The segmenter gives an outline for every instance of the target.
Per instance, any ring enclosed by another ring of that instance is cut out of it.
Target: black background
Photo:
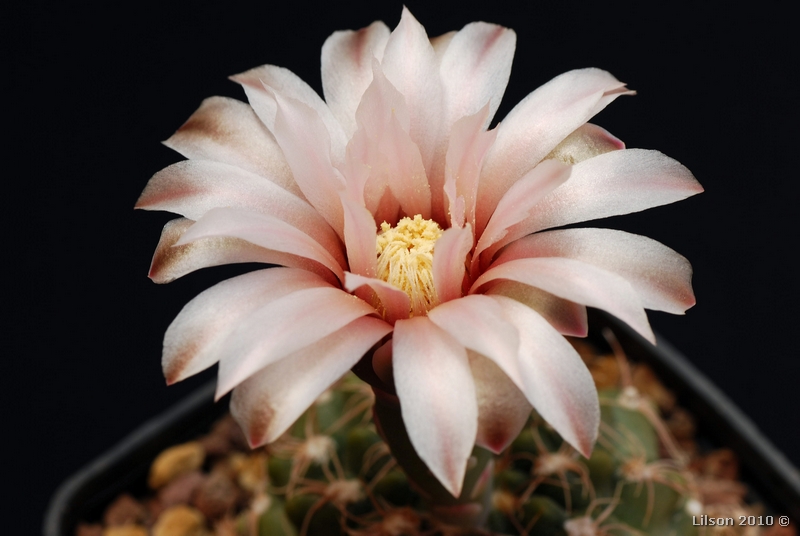
[[[223,95],[244,99],[243,91],[226,77],[266,62],[290,68],[319,91],[319,49],[334,30],[363,27],[380,18],[393,28],[399,19],[402,4],[294,3],[199,5],[123,3],[83,7],[38,2],[6,19],[3,48],[11,57],[1,84],[12,93],[4,110],[6,142],[5,246],[3,387],[6,434],[2,442],[12,461],[10,488],[19,492],[4,523],[24,527],[8,533],[37,533],[48,498],[60,482],[137,426],[213,376],[213,371],[167,389],[160,372],[161,337],[181,306],[208,286],[238,271],[228,268],[204,270],[162,287],[146,279],[151,253],[169,214],[133,212],[135,200],[151,174],[182,158],[159,144],[184,122],[206,96]],[[497,117],[501,118],[527,93],[565,70],[590,66],[603,67],[638,91],[638,96],[620,98],[593,120],[633,147],[657,149],[687,165],[707,191],[684,202],[594,224],[650,236],[679,251],[693,262],[698,305],[682,317],[650,313],[654,328],[680,349],[749,415],[796,465],[800,465],[797,328],[797,256],[798,150],[797,59],[787,13],[766,1],[742,7],[703,5],[552,2],[448,4],[410,0],[406,3],[432,37],[480,19],[514,28],[519,38],[510,83]]]

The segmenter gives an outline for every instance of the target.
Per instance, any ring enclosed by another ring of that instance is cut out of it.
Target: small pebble
[[[149,486],[153,489],[159,489],[177,477],[184,474],[189,473],[198,469],[202,466],[205,458],[205,452],[202,445],[198,441],[194,441],[169,448],[161,453],[155,460],[151,466],[148,482]]]
[[[227,475],[221,472],[217,472],[211,474],[198,488],[193,498],[192,504],[209,519],[217,519],[222,517],[226,514],[232,513],[239,498],[239,494],[236,487]]]
[[[196,509],[181,505],[165,510],[152,528],[152,536],[203,536],[206,534],[205,527],[205,520],[202,514]]]
[[[192,471],[192,472],[181,475],[176,478],[163,487],[159,492],[158,497],[164,507],[166,508],[180,504],[188,504],[196,491],[202,484],[206,478],[203,474],[198,471]]]
[[[147,517],[147,512],[143,505],[128,494],[123,494],[118,497],[106,510],[103,517],[104,525],[108,527],[116,526],[142,524]]]
[[[98,524],[94,524],[80,523],[76,529],[75,536],[103,536],[103,529],[102,525]]]
[[[148,536],[148,531],[144,526],[131,524],[132,525],[126,525],[106,528],[103,532],[101,536]]]

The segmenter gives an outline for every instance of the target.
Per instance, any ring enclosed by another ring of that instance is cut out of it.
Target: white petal
[[[429,311],[428,317],[431,321],[451,335],[462,345],[493,360],[519,388],[523,387],[522,378],[518,369],[517,358],[519,347],[519,335],[515,327],[506,321],[497,302],[489,297],[480,295],[471,295],[458,300],[450,301]]]
[[[273,301],[253,311],[237,325],[215,349],[220,362],[216,397],[219,398],[259,370],[337,331],[357,318],[375,313],[374,309],[363,301],[338,289],[330,288],[313,288],[298,291]]]
[[[485,156],[494,141],[497,129],[487,132],[484,125],[490,112],[488,104],[474,115],[463,117],[455,122],[451,130],[446,156],[445,177],[444,189],[449,201],[448,215],[452,222],[454,206],[458,198],[462,198],[463,208],[463,219],[471,224],[473,231],[475,227],[475,212],[480,172]],[[463,224],[451,223],[451,225],[463,226]]]
[[[468,352],[470,365],[475,383],[478,408],[478,427],[476,444],[498,454],[507,448],[519,434],[530,416],[532,407],[523,393],[494,362],[474,352]]]
[[[333,114],[342,126],[348,140],[356,130],[355,114],[361,98],[372,79],[372,58],[380,60],[389,37],[390,31],[383,22],[378,21],[358,31],[336,31],[325,42],[322,48],[321,65],[323,91],[325,99]]]
[[[334,333],[262,369],[234,389],[230,404],[230,411],[245,431],[250,444],[253,448],[273,441],[283,434],[320,394],[349,370],[378,340],[391,331],[391,326],[380,320],[368,317],[357,319]]]
[[[495,296],[495,300],[503,306],[506,316],[517,328],[520,334],[520,368],[525,384],[524,392],[535,409],[565,440],[588,458],[598,434],[600,412],[597,392],[591,375],[580,357],[571,345],[545,320],[533,310],[509,298]]]
[[[467,257],[473,245],[473,238],[471,224],[466,227],[446,229],[436,242],[434,250],[432,271],[434,285],[439,302],[442,303],[462,297],[466,268]]]
[[[519,258],[546,257],[565,257],[588,263],[618,274],[625,278],[639,295],[645,308],[664,311],[676,314],[682,314],[695,303],[691,282],[692,269],[688,261],[673,250],[649,238],[609,229],[570,229],[542,232],[523,238],[509,245],[495,261],[494,266]]]
[[[482,229],[500,198],[515,181],[535,166],[564,139],[621,94],[626,93],[624,85],[608,73],[598,69],[579,69],[562,74],[537,89],[520,102],[499,125],[497,139],[486,159],[482,173],[479,197],[481,204],[478,216],[478,232]]]
[[[230,165],[211,161],[187,160],[172,165],[155,174],[148,183],[136,204],[136,208],[151,210],[164,210],[180,214],[192,220],[198,220],[210,210],[220,207],[234,207],[254,210],[274,217],[295,227],[312,237],[332,253],[341,249],[341,244],[335,232],[311,205],[302,199],[258,175]]]
[[[305,104],[293,98],[274,92],[273,95],[277,104],[274,128],[273,132],[292,170],[294,178],[306,198],[328,222],[341,238],[343,235],[343,216],[339,193],[345,186],[344,180],[334,166],[331,157],[331,147],[328,132],[316,111]]]
[[[428,39],[424,29],[404,6],[400,23],[392,33],[386,46],[382,63],[383,70],[389,80],[405,98],[410,114],[410,137],[419,149],[431,189],[433,218],[438,221],[444,221],[442,186],[444,182],[443,169],[445,149],[443,91],[436,54]]]
[[[387,322],[394,324],[397,320],[408,318],[411,309],[409,296],[403,291],[396,288],[390,284],[379,279],[366,277],[348,272],[346,272],[344,286],[348,291],[352,292],[366,285],[370,287],[375,293],[380,301],[380,308],[376,307],[376,309],[382,310],[383,315]]]
[[[254,262],[279,265],[294,268],[298,268],[314,273],[330,284],[337,284],[338,281],[331,271],[318,262],[299,256],[260,247],[242,239],[222,236],[204,238],[179,246],[175,245],[183,235],[195,222],[184,218],[169,221],[163,229],[150,266],[149,276],[156,284],[168,283],[189,273],[203,268],[230,264]]]
[[[274,217],[259,213],[242,209],[218,208],[209,211],[184,233],[175,245],[181,246],[202,238],[213,237],[228,237],[239,238],[265,248],[300,256],[316,261],[328,268],[341,280],[343,276],[343,267],[347,265],[340,250],[329,251],[312,238],[295,227]]]
[[[512,186],[500,200],[494,213],[490,219],[479,239],[473,255],[471,273],[478,273],[478,267],[486,265],[493,255],[495,251],[512,240],[508,230],[535,213],[539,202],[568,179],[571,171],[570,167],[554,160],[548,160],[535,167]]]
[[[393,338],[393,371],[396,389],[400,400],[402,417],[414,449],[433,474],[454,497],[460,495],[467,464],[476,438],[478,413],[475,387],[465,349],[451,336],[423,316],[396,322]]]
[[[169,327],[165,335],[162,365],[167,382],[171,384],[182,380],[207,368],[218,361],[218,353],[215,348],[238,323],[256,309],[297,290],[330,286],[320,278],[306,271],[287,268],[273,268],[248,273],[219,283],[197,296],[184,307]]]
[[[612,216],[636,212],[682,200],[703,191],[702,187],[685,167],[676,161],[656,151],[639,149],[627,149],[606,153],[574,165],[568,181],[540,202],[535,212],[528,218],[510,229],[508,238],[512,240],[543,229]]]
[[[493,24],[482,22],[475,22],[467,25],[453,37],[442,57],[440,70],[445,94],[445,99],[448,116],[446,127],[450,127],[459,118],[474,114],[488,103],[489,111],[483,125],[484,129],[488,126],[498,107],[509,79],[516,41],[516,35],[512,30]]]
[[[555,296],[538,288],[523,284],[516,281],[499,279],[489,283],[483,293],[487,295],[499,295],[511,298],[533,309],[547,320],[562,335],[585,337],[588,333],[588,326],[587,311],[585,306]]]
[[[490,269],[477,279],[470,292],[477,290],[482,284],[497,279],[508,279],[536,287],[567,300],[607,311],[625,322],[651,342],[655,344],[655,338],[648,322],[641,300],[628,281],[618,275],[589,264],[568,258],[534,258],[513,260]]]
[[[620,140],[601,127],[590,123],[586,123],[578,128],[554,148],[546,158],[551,158],[572,165],[611,151],[625,149],[625,144]]]
[[[274,137],[259,119],[250,106],[237,100],[224,97],[211,97],[204,100],[200,107],[177,132],[163,143],[191,160],[211,160],[235,166],[267,178],[287,190],[302,197],[302,194],[293,179],[291,171]]]
[[[270,65],[264,65],[230,77],[234,81],[242,85],[250,103],[257,115],[270,131],[274,133],[274,123],[277,109],[275,101],[265,88],[266,85],[273,91],[290,97],[313,109],[318,115],[324,124],[330,140],[334,161],[340,162],[343,157],[347,139],[342,127],[336,119],[328,106],[312,88],[300,78],[289,70],[281,67]]]

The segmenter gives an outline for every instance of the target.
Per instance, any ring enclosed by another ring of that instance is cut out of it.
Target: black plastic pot
[[[651,366],[664,384],[674,391],[680,404],[691,412],[697,420],[700,440],[716,446],[725,446],[736,452],[740,459],[742,478],[749,486],[754,498],[766,505],[772,514],[789,515],[795,522],[800,519],[800,473],[759,431],[747,417],[684,357],[671,346],[659,338],[659,345],[654,347],[625,325],[602,312],[590,310],[590,338],[601,340],[600,331],[605,325],[612,328],[630,359],[645,362]],[[105,454],[82,469],[61,485],[51,500],[44,521],[44,536],[73,536],[78,521],[98,519],[107,505],[122,491],[144,492],[146,475],[151,462],[159,452],[174,444],[189,440],[207,431],[211,423],[227,411],[227,400],[213,404],[214,385],[212,381],[172,408],[142,425]]]

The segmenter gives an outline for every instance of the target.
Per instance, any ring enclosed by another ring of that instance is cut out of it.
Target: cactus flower
[[[607,72],[592,68],[566,72],[527,95],[495,129],[488,129],[507,84],[515,45],[514,31],[481,21],[433,39],[405,8],[394,32],[379,21],[362,30],[335,32],[322,46],[323,98],[289,70],[269,64],[232,77],[245,91],[249,104],[222,97],[210,97],[165,144],[188,158],[157,173],[143,191],[136,208],[169,211],[183,216],[166,224],[152,262],[150,277],[161,284],[200,268],[228,263],[259,262],[281,265],[232,278],[206,290],[185,306],[164,335],[163,369],[170,384],[219,363],[217,397],[233,391],[231,408],[253,446],[276,440],[319,395],[373,349],[375,372],[395,385],[408,435],[422,460],[451,493],[458,495],[474,443],[499,452],[517,435],[533,406],[576,449],[588,456],[597,437],[599,414],[597,394],[588,370],[563,335],[586,335],[586,306],[607,310],[653,342],[644,308],[680,314],[694,304],[690,265],[682,256],[650,239],[609,229],[548,229],[671,203],[703,191],[686,167],[656,151],[626,148],[616,137],[587,121],[619,96],[633,93]]]

